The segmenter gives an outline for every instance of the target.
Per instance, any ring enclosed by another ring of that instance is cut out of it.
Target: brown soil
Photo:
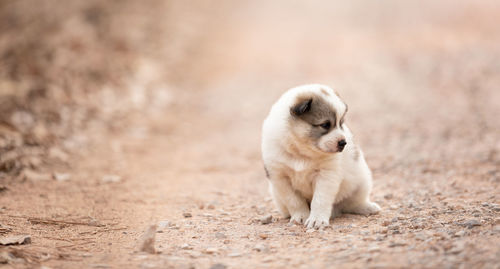
[[[432,2],[376,4],[325,4],[321,7],[297,3],[286,6],[264,2],[225,2],[220,8],[203,6],[204,12],[183,17],[181,21],[204,33],[193,40],[198,45],[187,52],[184,60],[176,62],[177,82],[167,89],[168,100],[152,112],[148,109],[134,109],[121,126],[97,132],[95,128],[84,128],[71,134],[93,142],[73,145],[73,153],[67,162],[44,162],[38,170],[26,175],[23,182],[9,180],[0,193],[0,236],[26,234],[31,235],[31,243],[17,246],[0,246],[0,260],[6,267],[93,268],[225,268],[295,268],[408,268],[500,268],[500,120],[500,64],[500,35],[497,21],[500,5],[494,1],[478,2],[446,1],[438,5]],[[349,106],[348,123],[361,145],[374,175],[372,199],[384,208],[380,214],[372,216],[344,215],[332,221],[330,227],[321,231],[307,230],[280,217],[270,199],[260,157],[260,126],[272,103],[289,87],[309,82],[319,82],[335,86]],[[155,254],[140,251],[141,237],[151,225],[157,225]],[[163,66],[164,54],[158,59],[138,53],[137,58],[146,58],[163,72],[173,66]],[[47,179],[54,173],[70,175],[68,180]],[[273,215],[272,223],[262,224],[260,219],[269,214]],[[189,20],[201,14],[205,17],[194,23]],[[126,103],[118,111],[128,111]]]

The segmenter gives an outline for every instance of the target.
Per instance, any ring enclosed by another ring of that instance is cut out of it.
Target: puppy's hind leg
[[[376,203],[369,201],[367,196],[366,195],[356,194],[355,195],[355,196],[350,198],[347,200],[345,202],[342,212],[347,213],[357,214],[364,215],[369,215],[376,214],[381,210],[380,206]]]
[[[371,176],[367,175],[367,179],[363,185],[359,187],[359,189],[353,193],[353,195],[342,202],[342,212],[347,213],[366,215],[377,214],[381,210],[380,206],[376,203],[370,201],[369,197],[371,190]]]

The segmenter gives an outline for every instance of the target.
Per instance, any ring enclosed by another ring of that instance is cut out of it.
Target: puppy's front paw
[[[291,215],[290,222],[291,223],[299,224],[303,224],[306,219],[309,215],[309,210],[304,210],[296,212],[295,212]]]
[[[307,220],[306,219],[305,225],[308,229],[312,228],[317,229],[327,227],[329,224],[329,217],[315,215],[311,214]]]

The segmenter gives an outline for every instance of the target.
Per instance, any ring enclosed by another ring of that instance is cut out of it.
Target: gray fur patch
[[[310,137],[315,140],[332,130],[336,127],[336,122],[337,117],[335,109],[327,102],[320,96],[313,94],[309,94],[307,95],[299,96],[295,103],[296,105],[291,108],[291,113],[296,119],[304,121],[311,125],[310,133]],[[330,121],[331,127],[327,130],[319,126],[319,125],[329,121]],[[303,113],[296,113],[301,112]]]

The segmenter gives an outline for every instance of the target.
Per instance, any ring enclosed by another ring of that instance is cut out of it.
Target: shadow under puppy
[[[369,197],[372,187],[372,177],[361,150],[354,142],[352,134],[345,122],[347,107],[335,91],[327,86],[318,84],[312,84],[293,88],[284,93],[272,107],[270,113],[263,123],[262,136],[262,155],[269,182],[270,192],[280,212],[286,217],[290,217],[290,222],[303,223],[309,228],[319,228],[329,225],[329,219],[333,218],[343,212],[367,215],[379,212],[381,208],[375,203],[370,201]]]

